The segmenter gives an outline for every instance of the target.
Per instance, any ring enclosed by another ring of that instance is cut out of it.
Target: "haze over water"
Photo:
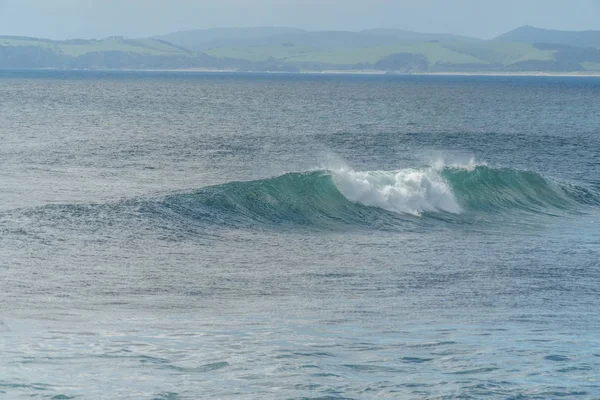
[[[309,75],[23,71],[4,71],[0,73],[0,273],[0,395],[6,398],[88,399],[192,399],[201,398],[262,399],[501,398],[600,398],[600,261],[600,78]]]

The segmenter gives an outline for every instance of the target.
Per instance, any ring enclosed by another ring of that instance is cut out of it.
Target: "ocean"
[[[397,76],[168,72],[28,71],[0,71],[0,397],[52,399],[501,399],[600,398],[600,77]]]

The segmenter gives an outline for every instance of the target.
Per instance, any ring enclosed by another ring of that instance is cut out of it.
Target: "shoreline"
[[[538,71],[510,72],[428,72],[400,73],[374,70],[372,71],[347,71],[329,70],[320,72],[318,71],[312,72],[314,71],[299,72],[301,73],[320,74],[360,74],[369,75],[414,76],[496,76],[500,77],[505,76],[537,76],[560,77],[600,77],[600,72],[585,71],[581,72],[544,72]]]
[[[234,69],[219,69],[201,68],[179,69],[70,69],[48,68],[25,68],[21,69],[0,69],[0,74],[3,71],[34,71],[91,72],[151,72],[194,73],[235,74],[294,74],[317,75],[373,75],[381,76],[385,75],[390,76],[478,76],[501,77],[600,77],[600,71],[555,72],[535,71],[511,72],[432,72],[398,72],[378,70],[334,70],[312,71],[308,70],[302,71],[241,71]]]
[[[378,75],[401,76],[494,76],[501,77],[520,76],[527,77],[536,76],[559,77],[600,77],[600,71],[556,72],[533,71],[515,72],[419,72],[409,73],[385,71],[381,70],[333,70],[313,71],[309,70],[301,71],[242,71],[231,69],[226,69],[222,70],[212,69],[192,68],[194,69],[142,69],[144,70],[128,69],[111,70],[109,71],[148,72],[193,72],[212,73],[271,74],[295,74],[318,75]]]

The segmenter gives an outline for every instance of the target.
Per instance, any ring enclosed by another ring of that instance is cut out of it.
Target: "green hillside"
[[[540,43],[581,47],[585,47],[600,48],[600,31],[568,31],[544,29],[531,26],[523,26],[498,36],[492,40],[496,42],[523,43]]]
[[[236,36],[236,30],[222,30],[218,38],[213,31],[205,38],[206,31],[196,31],[185,36],[190,41],[193,35],[198,42],[191,47],[200,48],[210,38],[212,47],[203,49],[201,53],[223,60],[237,59],[256,64],[268,64],[269,68],[298,70],[329,69],[380,69],[403,72],[442,72],[446,70],[454,72],[525,71],[563,72],[595,70],[600,59],[593,50],[579,51],[577,46],[553,45],[505,40],[511,37],[510,31],[502,38],[486,41],[465,37],[443,34],[434,34],[385,29],[374,29],[360,32],[346,32],[328,31],[318,32],[296,31],[273,31],[270,36],[261,31],[262,37],[255,31],[253,38]],[[579,37],[589,39],[593,37],[593,33],[569,32],[566,36],[572,39]],[[560,32],[534,29],[524,33],[547,34],[560,36]],[[512,32],[524,34],[523,29]]]
[[[485,41],[467,37],[445,34],[423,33],[385,29],[376,29],[358,32],[330,31],[313,32],[289,28],[227,28],[180,32],[155,38],[132,39],[121,37],[113,37],[97,40],[74,40],[58,41],[25,37],[0,36],[0,68],[117,69],[195,69],[257,71],[278,71],[375,70],[406,73],[423,72],[565,72],[600,71],[600,49],[561,43],[527,41],[543,37],[557,41],[588,44],[595,39],[596,32],[563,32],[526,27],[512,31],[493,40]]]
[[[233,58],[259,62],[272,60],[273,61],[301,63],[317,63],[342,65],[365,64],[374,64],[384,57],[399,53],[423,54],[431,64],[444,63],[453,64],[486,63],[485,61],[463,52],[456,51],[441,43],[429,43],[401,44],[388,46],[367,48],[334,50],[288,47],[282,46],[274,47],[250,46],[242,48],[221,48],[209,50],[204,53],[212,56],[222,58]]]
[[[341,65],[366,64],[374,64],[383,58],[395,54],[411,54],[424,56],[430,65],[451,65],[472,64],[506,66],[525,61],[552,61],[557,50],[542,50],[531,44],[519,43],[499,43],[487,42],[467,43],[453,42],[449,43],[433,42],[405,44],[367,48],[351,49],[332,49],[332,50],[278,46],[250,46],[238,48],[220,48],[208,50],[206,54],[219,58],[228,58],[241,59],[256,62],[274,61],[286,63],[317,63]]]
[[[128,39],[120,37],[113,37],[100,40],[79,40],[57,41],[42,39],[22,37],[0,36],[0,46],[7,47],[36,47],[56,52],[64,55],[76,57],[87,53],[104,52],[121,52],[154,55],[169,55],[190,53],[186,50],[167,42],[155,39]]]
[[[489,63],[496,64],[507,65],[526,60],[552,60],[555,51],[551,50],[540,50],[531,44],[525,43],[508,43],[482,42],[480,43],[452,43],[444,44],[445,47],[464,54],[468,54],[478,59],[483,60]]]

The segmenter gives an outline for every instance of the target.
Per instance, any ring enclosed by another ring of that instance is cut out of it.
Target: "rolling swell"
[[[301,225],[334,228],[340,224],[377,227],[381,227],[392,223],[397,216],[388,211],[353,202],[347,199],[338,189],[331,174],[325,170],[301,173],[291,173],[268,179],[244,182],[233,182],[215,186],[206,187],[191,193],[185,193],[168,196],[162,200],[161,205],[170,211],[191,219],[235,227],[254,226],[258,224],[283,226],[288,225],[294,226]]]
[[[0,222],[8,217],[20,219],[28,226],[33,227],[33,221],[43,220],[53,228],[84,229],[115,229],[117,225],[126,229],[148,227],[164,228],[176,235],[209,230],[216,226],[228,228],[289,228],[306,227],[312,229],[335,230],[362,229],[403,230],[425,226],[430,227],[440,223],[459,224],[518,222],[531,216],[565,217],[588,212],[600,205],[600,186],[589,187],[553,180],[534,172],[482,166],[464,168],[428,167],[390,171],[354,171],[350,169],[331,171],[326,170],[284,174],[280,176],[252,181],[234,182],[200,188],[192,192],[181,192],[153,198],[132,198],[110,203],[49,205],[32,209],[15,210],[0,215]]]
[[[262,225],[293,226],[301,225],[335,229],[341,226],[352,226],[381,228],[392,227],[408,221],[422,221],[431,219],[455,221],[482,214],[519,214],[528,213],[554,215],[582,211],[584,207],[600,205],[600,195],[597,190],[551,180],[533,172],[483,166],[470,168],[439,168],[429,167],[391,171],[374,171],[360,172],[348,170],[291,173],[268,179],[244,182],[233,182],[203,188],[191,193],[183,193],[167,196],[160,201],[161,207],[187,219],[235,227]]]
[[[442,172],[443,177],[451,186],[460,203],[466,210],[482,212],[508,212],[555,213],[559,211],[575,212],[582,211],[582,207],[600,205],[600,194],[597,189],[588,188],[547,178],[538,173],[507,168],[493,168],[485,166],[478,166],[472,169],[450,168],[445,168]]]

